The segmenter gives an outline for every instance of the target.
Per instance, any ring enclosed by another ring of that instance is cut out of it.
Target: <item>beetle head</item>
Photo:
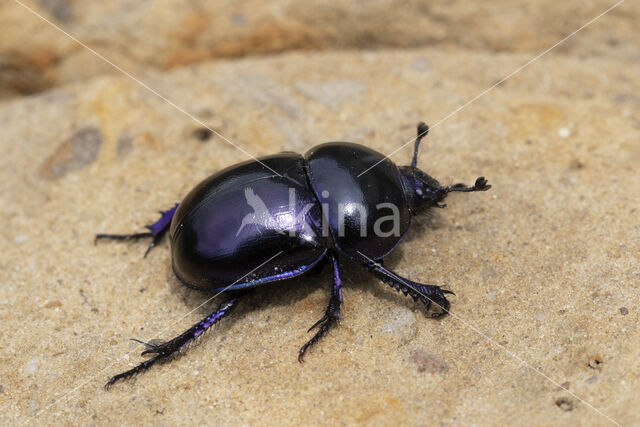
[[[406,194],[408,203],[412,213],[416,214],[430,207],[442,207],[446,206],[442,202],[446,197],[448,193],[447,188],[442,186],[437,180],[417,168],[414,169],[412,166],[405,166],[400,168],[405,187]]]
[[[421,140],[427,135],[429,128],[424,122],[419,122],[417,129],[417,136],[414,147],[414,153],[411,166],[399,167],[402,176],[408,203],[411,211],[415,215],[428,208],[434,207],[444,208],[446,206],[442,202],[450,192],[464,192],[485,191],[491,188],[484,177],[477,178],[474,186],[470,187],[460,183],[450,186],[444,187],[435,179],[417,168],[417,159]]]
[[[437,180],[417,168],[417,163],[420,144],[422,140],[429,132],[429,127],[424,122],[420,122],[417,127],[417,136],[415,140],[413,157],[411,166],[405,166],[400,168],[404,183],[407,199],[412,213],[416,214],[427,208],[436,206],[445,207],[441,203],[447,195],[447,193]]]

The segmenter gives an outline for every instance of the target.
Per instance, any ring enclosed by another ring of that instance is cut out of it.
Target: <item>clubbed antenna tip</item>
[[[420,122],[417,127],[417,137],[420,138],[421,138],[427,134],[429,130],[429,126],[425,123],[424,122]]]
[[[417,161],[419,149],[419,146],[423,137],[427,135],[429,131],[429,127],[425,122],[420,122],[417,127],[417,136],[415,142],[414,149],[414,153],[412,161],[412,168],[415,169],[417,165]]]

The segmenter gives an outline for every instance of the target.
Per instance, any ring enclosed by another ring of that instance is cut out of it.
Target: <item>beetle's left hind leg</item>
[[[153,238],[144,254],[145,258],[149,252],[162,238],[168,230],[172,219],[179,204],[175,204],[175,206],[167,211],[160,211],[161,217],[159,220],[144,227],[151,231],[147,232],[127,234],[98,234],[94,237],[96,242],[100,239],[129,240],[137,240],[137,239],[150,237]]]
[[[183,350],[186,345],[195,339],[213,325],[230,314],[232,310],[245,295],[250,292],[236,293],[234,296],[220,304],[219,308],[204,318],[186,331],[174,338],[161,344],[154,344],[146,343],[133,339],[148,348],[140,354],[155,354],[155,356],[143,362],[131,369],[110,378],[104,388],[108,388],[119,380],[128,378],[148,369],[154,364],[159,361],[166,360],[174,354]]]
[[[400,291],[405,295],[411,296],[414,300],[421,300],[425,305],[428,311],[434,302],[439,308],[440,312],[431,311],[431,317],[438,317],[449,312],[450,304],[445,295],[446,294],[454,294],[453,292],[434,285],[427,285],[418,283],[404,278],[382,266],[381,262],[377,262],[368,258],[364,264],[373,275],[396,290]]]
[[[330,251],[328,254],[333,273],[333,281],[331,294],[327,308],[324,316],[313,325],[309,330],[310,331],[318,326],[319,328],[318,332],[306,343],[300,348],[298,358],[299,362],[304,362],[304,355],[308,348],[317,342],[322,336],[326,335],[330,328],[340,320],[340,306],[342,302],[342,291],[338,262],[336,254]]]

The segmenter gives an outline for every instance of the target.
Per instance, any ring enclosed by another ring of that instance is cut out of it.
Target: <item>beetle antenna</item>
[[[412,169],[415,171],[417,164],[419,150],[419,146],[423,138],[428,134],[429,130],[429,126],[423,122],[420,122],[417,127],[417,135],[414,146],[414,153],[412,161]]]
[[[428,134],[429,128],[424,122],[419,122],[417,128],[417,135],[414,146],[414,153],[412,161],[412,173],[415,185],[418,186],[418,183],[415,172],[417,165],[418,156],[419,150],[419,146],[423,137]]]

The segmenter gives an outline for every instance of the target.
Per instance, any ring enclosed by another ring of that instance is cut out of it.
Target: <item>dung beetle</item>
[[[161,214],[161,219],[147,227],[148,232],[131,234],[97,234],[96,239],[130,240],[149,237],[151,241],[145,256],[169,230],[173,271],[184,285],[197,290],[227,294],[228,298],[213,312],[175,338],[160,344],[142,343],[147,349],[142,353],[155,355],[131,369],[110,378],[107,387],[122,379],[130,377],[179,352],[211,326],[228,315],[253,288],[318,270],[328,262],[333,276],[330,298],[324,316],[308,330],[318,327],[317,333],[299,349],[298,358],[302,363],[305,352],[339,321],[342,299],[339,257],[347,258],[361,264],[382,282],[424,304],[435,318],[449,311],[449,302],[444,295],[452,292],[433,285],[421,284],[404,278],[383,266],[382,261],[401,241],[411,226],[412,218],[434,207],[444,208],[443,201],[450,192],[486,191],[491,187],[482,176],[471,187],[461,184],[443,186],[436,180],[417,168],[418,148],[429,127],[421,121],[418,125],[411,166],[398,167],[382,154],[359,144],[344,142],[325,143],[312,148],[304,157],[290,151],[234,165],[207,178],[199,184],[178,204]]]

